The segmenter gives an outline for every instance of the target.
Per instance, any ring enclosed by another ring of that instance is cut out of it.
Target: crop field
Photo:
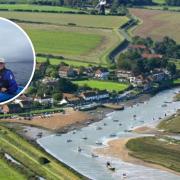
[[[3,17],[10,19],[14,19],[27,21],[34,22],[49,23],[59,25],[68,25],[69,23],[73,23],[77,26],[93,27],[98,28],[117,28],[121,26],[129,20],[127,17],[115,16],[100,16],[88,15],[70,14],[50,13],[46,13],[26,12],[16,12],[0,11],[0,16]]]
[[[42,12],[41,11],[61,12],[65,12],[69,11],[74,12],[80,11],[80,10],[73,8],[66,7],[54,6],[44,6],[38,5],[22,4],[0,4],[0,9],[3,10],[8,10],[13,11],[20,10],[29,11],[27,10],[36,11]]]
[[[164,36],[168,36],[172,38],[178,42],[179,44],[180,40],[180,20],[179,22],[180,17],[180,13],[175,12],[161,11],[156,10],[138,9],[130,9],[130,12],[141,19],[144,22],[136,28],[133,33],[135,35],[137,35],[145,37],[149,36],[153,38],[158,40],[163,38]]]
[[[54,65],[58,65],[63,62],[64,63],[65,63],[71,66],[78,67],[82,66],[87,67],[91,64],[84,62],[76,60],[66,59],[60,59],[54,58],[50,58],[50,64]],[[36,59],[38,63],[41,63],[46,62],[46,58],[44,57],[37,57]],[[95,64],[91,63],[92,65],[97,66],[99,65],[95,63],[93,63]]]
[[[81,81],[72,81],[76,84],[80,86],[84,86],[85,85],[91,88],[95,88],[100,90],[104,90],[113,91],[113,90],[118,91],[122,91],[128,88],[128,84],[113,82],[106,81],[90,80],[83,80]]]
[[[104,65],[107,64],[107,56],[111,50],[123,41],[123,37],[117,32],[117,29],[129,20],[127,17],[111,16],[101,16],[85,15],[69,14],[51,13],[47,13],[13,12],[6,12],[0,11],[0,16],[3,17],[16,20],[26,21],[27,22],[18,24],[25,30],[32,40],[33,44],[34,44],[36,53],[50,54],[63,56],[66,59],[78,60],[82,62],[89,63],[95,63]],[[35,23],[29,23],[31,22],[37,22]]]
[[[180,11],[180,6],[164,6],[160,5],[162,6],[143,6],[146,8],[152,10],[163,10],[176,11]]]
[[[99,64],[100,63],[105,64],[108,62],[102,58],[103,54],[110,50],[113,47],[122,41],[121,37],[116,34],[113,30],[107,29],[101,29],[77,27],[72,27],[70,28],[66,26],[60,26],[40,24],[40,25],[36,24],[32,24],[18,23],[27,33],[30,37],[34,45],[36,53],[50,54],[63,56],[67,59],[78,60],[82,62]]]

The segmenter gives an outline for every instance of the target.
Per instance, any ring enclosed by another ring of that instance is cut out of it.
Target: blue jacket
[[[4,69],[0,71],[0,88],[5,88],[7,89],[6,93],[13,94],[15,94],[18,88],[18,86],[15,79],[14,75],[11,70],[4,68]]]

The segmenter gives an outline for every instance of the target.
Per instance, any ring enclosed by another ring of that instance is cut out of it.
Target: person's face
[[[0,70],[2,70],[5,66],[5,64],[1,62],[0,63]]]

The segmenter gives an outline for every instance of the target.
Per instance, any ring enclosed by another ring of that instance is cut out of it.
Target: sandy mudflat
[[[121,139],[116,139],[108,142],[108,146],[104,148],[98,148],[94,150],[96,154],[109,157],[114,157],[120,159],[125,162],[128,162],[133,164],[145,166],[153,168],[159,169],[170,172],[175,174],[180,175],[180,173],[178,173],[174,171],[159,165],[154,164],[145,162],[144,161],[137,158],[135,158],[129,155],[129,151],[130,152],[126,147],[126,143],[132,138],[119,138]]]
[[[67,109],[65,112],[65,114],[59,113],[54,114],[50,117],[43,118],[39,116],[33,117],[33,119],[32,120],[16,119],[2,119],[1,122],[3,121],[8,122],[13,122],[26,124],[40,127],[52,130],[55,130],[70,126],[71,125],[78,124],[92,120],[94,119],[89,115],[87,113],[78,111],[74,111],[73,109]]]

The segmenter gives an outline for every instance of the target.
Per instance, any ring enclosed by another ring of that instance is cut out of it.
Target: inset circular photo
[[[36,62],[35,59],[35,53],[34,48],[30,39],[23,29],[13,22],[4,18],[0,18],[0,105],[7,103],[13,100],[19,96],[23,93],[30,83],[34,74]]]

